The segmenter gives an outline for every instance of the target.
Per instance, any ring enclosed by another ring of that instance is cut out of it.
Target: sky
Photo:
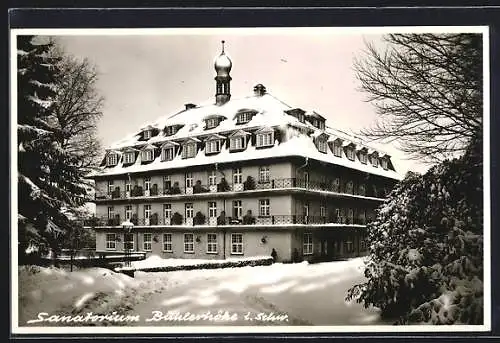
[[[86,58],[96,65],[99,75],[97,89],[105,98],[102,118],[99,123],[99,137],[104,148],[131,133],[135,133],[145,124],[162,116],[175,113],[183,109],[185,103],[205,103],[211,99],[215,100],[214,59],[221,53],[221,40],[225,40],[225,52],[231,58],[233,65],[231,72],[231,92],[233,99],[253,94],[253,85],[262,83],[271,94],[291,106],[318,112],[327,118],[327,125],[350,133],[373,125],[377,117],[373,106],[365,101],[367,95],[361,92],[353,67],[353,59],[362,55],[367,41],[383,48],[382,36],[377,34],[298,31],[285,32],[231,29],[226,30],[195,32],[191,31],[159,34],[97,35],[69,35],[56,37],[66,52],[80,58]],[[408,170],[423,172],[430,166],[409,159],[393,145],[370,144],[390,154],[398,172],[403,176]]]

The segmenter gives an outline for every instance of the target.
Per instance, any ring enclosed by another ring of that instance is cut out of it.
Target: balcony
[[[226,180],[222,180],[218,183],[214,185],[204,185],[199,180],[189,187],[180,186],[178,182],[170,183],[161,186],[154,184],[146,191],[143,187],[136,185],[128,191],[123,191],[118,187],[112,192],[96,191],[95,200],[113,200],[149,197],[159,197],[185,195],[191,195],[207,193],[215,194],[229,192],[263,191],[268,190],[291,189],[301,189],[311,191],[323,191],[335,193],[340,195],[361,196],[365,196],[380,199],[369,192],[359,192],[343,185],[334,184],[333,182],[319,182],[296,178],[282,178],[266,180],[266,182],[262,182],[256,181],[252,178],[248,178],[245,182],[229,184]]]
[[[227,217],[220,215],[217,217],[207,217],[204,215],[186,218],[177,213],[170,217],[164,217],[153,214],[148,218],[138,218],[134,215],[130,220],[135,226],[226,226],[253,225],[257,226],[284,225],[331,225],[335,224],[344,225],[366,225],[367,221],[365,218],[328,217],[320,216],[292,215],[250,216],[246,215],[240,218],[232,217]],[[84,221],[84,226],[92,227],[109,226],[120,226],[119,217],[112,218],[102,217],[94,217]]]

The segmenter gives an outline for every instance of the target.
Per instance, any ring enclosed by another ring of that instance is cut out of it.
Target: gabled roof
[[[156,146],[155,146],[151,144],[147,144],[141,148],[141,152],[142,151],[153,149],[153,150],[156,149]]]
[[[308,113],[308,116],[311,117],[316,118],[322,120],[327,120],[323,116],[314,111],[310,112],[312,113]]]
[[[193,142],[198,143],[202,142],[201,141],[201,140],[195,137],[186,137],[183,141],[183,143]]]
[[[122,155],[122,152],[118,150],[114,149],[110,149],[106,150],[106,155],[113,154]]]
[[[156,128],[149,124],[149,125],[146,126],[140,129],[142,133],[142,131],[157,129]]]
[[[256,133],[275,132],[273,131],[275,131],[272,127],[266,126],[265,126],[261,128],[256,131]]]
[[[169,146],[178,146],[179,144],[179,143],[172,141],[171,142],[170,140],[165,142],[159,147],[163,148]]]
[[[252,134],[240,129],[229,135],[229,137],[240,136],[247,136]]]
[[[127,147],[122,150],[124,153],[129,152],[136,152],[140,150],[133,147]]]
[[[342,145],[345,147],[351,146],[356,147],[356,144],[350,141],[346,141],[348,140],[344,141],[343,141]]]

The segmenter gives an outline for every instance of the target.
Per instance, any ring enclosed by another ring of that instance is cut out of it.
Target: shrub
[[[204,225],[205,223],[206,217],[202,212],[198,211],[193,219],[193,224],[196,225]]]
[[[244,183],[244,190],[254,190],[256,188],[256,184],[255,180],[252,176],[248,176],[246,181]]]
[[[356,299],[367,307],[371,305],[381,308],[383,316],[399,316],[398,323],[461,324],[481,324],[483,320],[483,263],[482,160],[480,142],[472,145],[462,158],[444,162],[432,168],[424,175],[410,173],[396,187],[385,202],[377,211],[377,217],[368,226],[370,246],[370,258],[365,267],[366,283],[355,286],[348,291],[347,300]]]
[[[255,218],[252,214],[252,211],[248,209],[247,214],[244,215],[246,216],[243,216],[243,224],[246,225],[251,225],[256,223],[256,219]]]
[[[171,221],[171,225],[181,225],[183,221],[183,218],[181,214],[177,212],[175,212],[172,216]]]
[[[219,192],[226,192],[230,190],[229,184],[228,183],[224,177],[223,177],[218,185],[217,190]]]

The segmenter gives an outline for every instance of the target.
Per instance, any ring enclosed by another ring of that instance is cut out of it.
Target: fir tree
[[[82,172],[76,167],[78,160],[64,151],[59,143],[65,133],[56,128],[51,117],[57,92],[57,86],[60,75],[57,65],[59,60],[51,55],[52,42],[45,43],[32,36],[19,36],[17,41],[18,55],[18,193],[19,252],[21,261],[28,246],[40,247],[47,246],[57,250],[58,242],[57,237],[46,229],[49,220],[62,229],[67,228],[70,222],[67,216],[68,212],[84,203],[86,191],[82,181]]]
[[[381,309],[383,315],[399,317],[398,323],[461,324],[483,324],[483,263],[482,145],[481,139],[474,139],[463,157],[437,165],[423,175],[411,173],[392,191],[388,199],[378,211],[377,219],[369,225],[370,256],[365,268],[366,283],[355,286],[348,291],[348,300],[355,299],[367,307],[372,305]]]

